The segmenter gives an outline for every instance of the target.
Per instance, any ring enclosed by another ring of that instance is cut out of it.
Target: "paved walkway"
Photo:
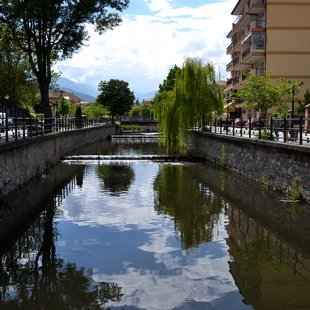
[[[236,127],[233,130],[233,127],[228,127],[228,130],[224,129],[224,127],[220,127],[210,126],[212,127],[208,127],[208,131],[212,133],[215,133],[221,135],[225,135],[232,136],[241,137],[245,138],[258,139],[259,135],[259,130],[257,129],[251,129],[250,133],[249,128],[243,127],[244,128]],[[291,138],[289,134],[286,142],[284,142],[284,135],[283,130],[279,132],[279,136],[278,140],[275,140],[275,135],[273,132],[273,141],[275,142],[282,143],[291,143],[300,145],[300,139],[299,132],[296,128],[295,131],[295,137]],[[305,146],[309,146],[310,148],[310,133],[304,132],[302,134],[302,145]],[[265,134],[262,129],[261,131],[261,135],[262,137],[266,136],[266,132]]]

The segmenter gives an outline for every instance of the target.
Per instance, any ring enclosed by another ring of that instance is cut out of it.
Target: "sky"
[[[237,0],[130,0],[129,8],[121,13],[122,23],[117,27],[106,32],[100,36],[89,26],[88,31],[90,38],[82,48],[74,54],[72,58],[58,63],[55,69],[60,71],[63,77],[79,83],[87,84],[98,90],[99,81],[107,81],[111,79],[119,79],[129,83],[129,87],[133,92],[146,93],[156,91],[174,65],[181,67],[186,59],[190,57],[200,59],[205,63],[211,63],[215,66],[218,78],[223,79],[227,77],[226,64],[230,61],[230,57],[226,53],[226,49],[230,42],[226,37],[231,28],[235,17],[231,16],[231,12],[237,2]]]

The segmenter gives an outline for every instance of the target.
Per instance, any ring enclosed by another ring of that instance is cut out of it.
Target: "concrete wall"
[[[105,139],[109,136],[116,133],[116,127],[112,125],[81,129],[73,131],[63,132],[51,135],[41,136],[20,140],[13,142],[0,144],[0,196],[5,195],[26,182],[36,175],[44,173],[47,168],[56,164],[60,161],[63,156],[75,150],[88,144],[94,143]]]
[[[255,180],[272,188],[287,193],[296,187],[296,180],[298,184],[298,189],[302,194],[304,198],[310,201],[310,145],[301,146],[290,143],[285,144],[269,141],[219,135],[209,133],[193,132],[187,135],[185,140],[188,153],[193,156],[205,159],[233,171]]]

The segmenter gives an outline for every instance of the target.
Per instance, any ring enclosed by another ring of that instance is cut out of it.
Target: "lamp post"
[[[299,85],[294,84],[294,81],[289,80],[289,81],[287,82],[292,83],[292,91],[291,108],[291,116],[290,127],[293,128],[294,111],[295,97],[296,92],[300,89],[298,88],[296,91],[295,87]],[[303,82],[301,82],[300,81],[299,86],[301,86],[305,83]]]

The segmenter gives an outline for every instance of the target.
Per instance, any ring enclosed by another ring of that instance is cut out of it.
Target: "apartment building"
[[[245,116],[250,112],[243,109],[243,103],[230,100],[230,95],[236,90],[242,88],[247,81],[246,75],[249,71],[255,74],[261,74],[265,72],[272,72],[271,79],[276,80],[281,77],[294,81],[299,81],[303,83],[302,88],[298,94],[299,100],[303,101],[305,91],[310,88],[310,0],[238,0],[231,14],[237,16],[227,37],[231,39],[231,43],[227,48],[227,54],[231,55],[231,60],[227,65],[227,70],[230,74],[230,78],[227,81],[225,95],[231,114],[237,116]]]

